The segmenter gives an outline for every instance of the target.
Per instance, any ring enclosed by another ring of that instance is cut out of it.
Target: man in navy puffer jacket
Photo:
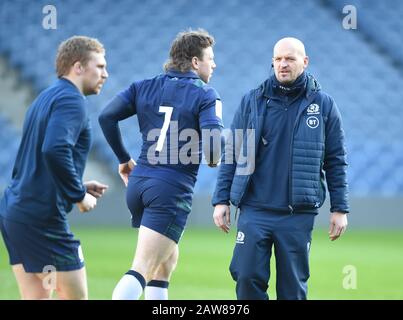
[[[333,99],[322,91],[316,79],[306,71],[308,60],[303,43],[296,38],[284,38],[277,42],[273,51],[273,63],[274,73],[262,85],[245,95],[231,125],[232,134],[227,141],[212,203],[215,207],[213,218],[217,226],[228,234],[230,221],[230,203],[241,209],[237,226],[238,230],[234,252],[230,267],[231,274],[236,283],[237,299],[268,299],[267,291],[270,274],[270,258],[273,245],[275,249],[277,278],[277,299],[306,299],[309,274],[309,253],[314,219],[325,199],[325,177],[330,197],[331,209],[329,237],[333,241],[340,237],[347,227],[348,200],[346,151],[340,113]]]

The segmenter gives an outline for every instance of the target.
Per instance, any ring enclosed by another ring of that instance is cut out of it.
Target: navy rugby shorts
[[[132,226],[137,229],[141,225],[153,230],[165,236],[178,243],[182,235],[191,209],[193,193],[160,179],[144,177],[130,176],[126,196],[127,205],[132,215]]]
[[[81,269],[84,265],[84,260],[79,239],[74,239],[74,236],[69,229],[68,225],[54,226],[34,226],[13,221],[0,217],[0,228],[3,239],[9,255],[9,261],[10,265],[22,264],[26,273],[39,273],[53,271],[69,271]]]

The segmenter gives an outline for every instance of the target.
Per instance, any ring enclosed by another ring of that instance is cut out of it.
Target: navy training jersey
[[[53,85],[41,92],[29,108],[26,115],[23,128],[22,138],[13,169],[11,182],[5,191],[0,204],[0,213],[4,218],[18,222],[35,225],[66,223],[66,214],[72,209],[73,203],[79,202],[84,198],[86,190],[82,182],[82,177],[91,143],[91,134],[89,120],[85,103],[85,98],[74,84],[67,79],[61,78]]]
[[[202,128],[222,128],[222,105],[217,92],[201,80],[197,74],[193,72],[182,73],[173,71],[168,72],[151,79],[135,82],[126,90],[117,95],[132,107],[132,114],[137,114],[140,129],[142,136],[142,144],[141,153],[137,161],[137,167],[132,171],[133,176],[158,178],[183,187],[187,190],[192,191],[196,180],[198,170],[202,157]]]

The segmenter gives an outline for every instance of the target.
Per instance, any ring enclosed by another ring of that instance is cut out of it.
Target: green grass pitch
[[[309,299],[403,299],[403,232],[398,230],[380,231],[348,230],[339,240],[332,242],[328,240],[326,229],[316,229],[313,235],[310,258],[311,273],[308,296]],[[212,299],[235,300],[235,287],[228,270],[235,239],[235,230],[227,235],[215,229],[188,228],[180,243],[180,256],[178,266],[171,280],[169,295],[170,299],[193,299],[197,300]],[[122,275],[130,267],[136,242],[137,232],[129,228],[74,228],[75,235],[81,239],[86,263],[90,299],[110,299],[113,288]],[[8,262],[8,257],[3,242],[0,240],[0,299],[19,299],[18,290]],[[269,287],[269,297],[275,300],[275,280],[274,259],[272,259],[272,274]],[[356,272],[356,288],[344,288],[342,283],[354,286],[353,272]]]

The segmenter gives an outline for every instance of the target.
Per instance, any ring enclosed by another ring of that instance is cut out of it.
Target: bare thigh
[[[86,271],[85,267],[78,270],[61,272],[57,272],[56,279],[56,290],[59,298],[65,300],[88,300],[88,293],[87,282]]]
[[[27,273],[24,268],[22,264],[18,264],[11,266],[16,279],[19,289],[21,299],[25,300],[29,300],[50,299],[53,290],[45,288],[47,287],[43,285],[43,281],[39,275],[34,273]]]
[[[68,300],[77,300],[88,299],[88,295],[86,275],[86,271],[84,267],[78,270],[63,272],[37,273],[26,273],[21,263],[12,266],[13,271],[17,281],[20,293],[22,299],[27,300],[50,299],[54,290],[56,291],[59,299]]]
[[[146,281],[150,281],[160,265],[162,263],[168,260],[175,251],[177,246],[176,242],[155,231],[143,226],[140,226],[136,251],[132,266],[132,269],[142,274]]]

